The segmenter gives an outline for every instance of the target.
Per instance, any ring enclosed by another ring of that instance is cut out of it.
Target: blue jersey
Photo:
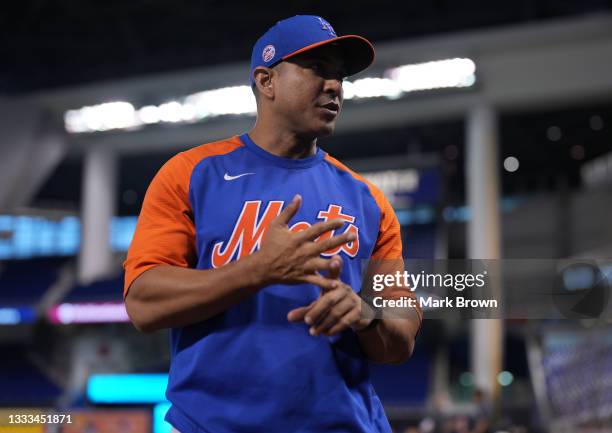
[[[369,258],[392,259],[401,258],[400,228],[392,208],[379,190],[320,149],[313,156],[295,160],[273,155],[259,147],[246,134],[221,141],[203,145],[176,155],[163,166],[149,186],[126,263],[125,295],[134,280],[144,271],[160,264],[206,269],[218,268],[255,252],[260,246],[268,225],[298,193],[303,199],[301,207],[288,226],[293,231],[302,230],[321,221],[340,218],[345,224],[333,234],[349,231],[358,235],[354,241],[326,252],[324,256],[341,255],[344,262],[341,279],[359,292],[363,265]],[[369,378],[368,362],[360,348],[356,334],[349,330],[333,337],[310,336],[307,325],[287,322],[287,312],[309,304],[320,296],[320,289],[312,285],[271,285],[213,318],[171,331],[172,355],[167,396],[172,405],[166,419],[182,433],[289,432],[390,432],[390,427]]]

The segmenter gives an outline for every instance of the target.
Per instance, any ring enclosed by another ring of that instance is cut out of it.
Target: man
[[[380,402],[369,381],[367,361],[402,363],[410,356],[421,320],[420,311],[406,320],[374,319],[363,313],[359,294],[364,260],[401,260],[400,227],[391,207],[380,191],[317,147],[317,138],[331,134],[342,107],[342,79],[369,66],[375,54],[369,41],[355,35],[337,37],[330,23],[317,16],[296,16],[279,22],[259,39],[253,49],[250,78],[257,102],[257,123],[249,133],[179,153],[164,165],[149,187],[126,262],[125,297],[127,310],[136,328],[146,331],[172,327],[172,357],[167,395],[172,405],[166,418],[180,433],[279,432],[385,432],[391,431]]]

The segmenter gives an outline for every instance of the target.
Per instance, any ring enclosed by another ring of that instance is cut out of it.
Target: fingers
[[[288,204],[279,215],[275,218],[277,222],[284,225],[288,225],[289,221],[294,217],[301,206],[302,201],[302,197],[298,194],[296,194],[289,205]]]
[[[345,320],[345,316],[354,308],[355,305],[351,298],[344,298],[327,311],[325,313],[319,322],[313,325],[310,330],[311,335],[316,336],[326,332],[330,328]],[[311,313],[308,313],[309,318]],[[347,327],[351,325],[348,323]]]
[[[344,244],[354,241],[356,239],[356,235],[353,233],[346,233],[327,239],[316,242],[311,243],[309,246],[312,254],[320,254]]]
[[[327,271],[331,274],[338,265],[337,262],[332,259],[327,259],[319,257],[315,257],[308,260],[304,265],[304,271],[312,273],[319,271]],[[333,278],[327,277],[334,280],[338,278]]]
[[[287,317],[288,321],[293,323],[300,322],[304,321],[304,318],[307,313],[312,306],[317,301],[313,301],[310,305],[297,308],[290,311],[287,315]]]
[[[334,280],[339,278],[342,271],[343,263],[341,256],[337,255],[335,255],[330,259],[329,270],[328,278],[333,279],[335,279]]]
[[[359,309],[354,309],[349,311],[346,315],[333,326],[326,331],[325,330],[325,335],[331,336],[343,331],[351,327],[353,323],[356,323],[360,317],[360,313]]]
[[[343,263],[341,258],[338,254],[329,259],[326,270],[328,270],[327,279],[332,280],[336,280],[340,282],[340,276],[342,269]],[[330,290],[326,287],[320,287],[322,293],[326,293]]]
[[[304,241],[305,240],[314,240],[324,233],[333,230],[337,229],[343,226],[344,222],[340,219],[334,219],[332,220],[319,222],[304,230],[300,232],[300,239]]]
[[[301,280],[303,282],[319,286],[323,291],[330,291],[335,289],[339,286],[340,282],[337,280],[332,280],[323,276],[319,274],[313,274],[309,275],[305,275]]]
[[[344,290],[335,290],[327,293],[318,299],[305,316],[304,320],[307,325],[318,325],[325,317],[329,310],[342,300],[346,294]]]
[[[335,287],[327,291],[317,300],[308,305],[291,310],[287,316],[288,321],[294,323],[303,321],[310,326],[309,333],[314,336],[324,334],[328,336],[334,335],[349,328],[359,321],[361,314],[361,302],[359,298],[349,286],[337,280],[331,280],[320,275],[316,274],[310,276],[315,284],[329,284],[330,281]],[[338,259],[335,256],[331,261],[339,265]],[[336,268],[333,272],[338,272]]]

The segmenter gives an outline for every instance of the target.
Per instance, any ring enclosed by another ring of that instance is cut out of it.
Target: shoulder
[[[376,202],[378,206],[384,213],[390,205],[387,199],[382,191],[375,185],[364,177],[347,166],[335,158],[328,154],[325,154],[325,161],[334,166],[339,170],[345,172],[351,176],[357,181],[363,183],[368,189],[370,193]]]
[[[228,138],[213,142],[202,144],[174,155],[165,165],[172,167],[193,167],[206,158],[213,156],[228,154],[244,145],[238,136]]]
[[[193,165],[196,165],[204,159],[208,157],[227,154],[232,152],[237,149],[244,146],[244,145],[238,136],[233,137],[213,142],[203,144],[177,154],[175,157]]]
[[[227,154],[243,146],[243,144],[238,136],[228,138],[214,142],[206,143],[178,153],[169,159],[161,168],[158,173],[157,177],[170,178],[186,181],[188,180],[195,166],[205,159],[209,157]]]

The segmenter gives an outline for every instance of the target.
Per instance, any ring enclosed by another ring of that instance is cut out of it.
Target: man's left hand
[[[362,301],[358,294],[354,292],[350,286],[339,279],[343,264],[340,256],[333,256],[332,260],[331,269],[327,278],[335,280],[331,290],[322,290],[320,298],[307,306],[297,308],[289,312],[287,317],[290,322],[294,323],[303,321],[310,326],[310,335],[317,336],[323,334],[327,336],[335,335],[349,328],[358,331],[367,327],[373,319],[362,317]]]

